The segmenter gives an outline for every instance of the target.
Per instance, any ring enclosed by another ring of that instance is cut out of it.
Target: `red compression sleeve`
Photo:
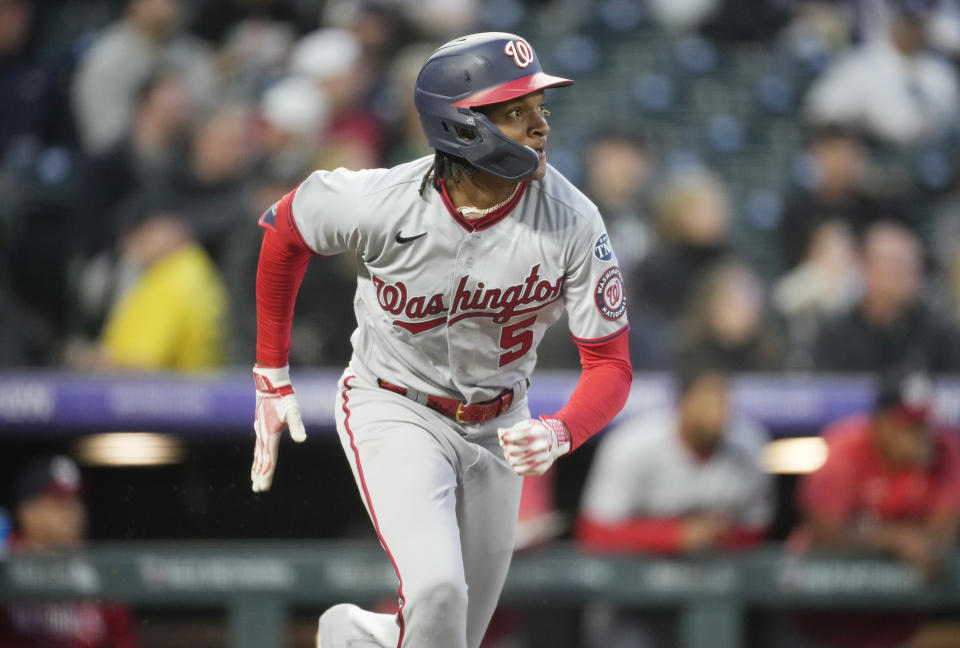
[[[682,542],[683,520],[675,518],[634,518],[618,523],[601,523],[585,518],[580,518],[577,523],[576,536],[586,549],[597,552],[631,552],[642,551],[671,554],[680,553]]]
[[[755,547],[761,544],[765,537],[765,530],[761,528],[742,526],[736,526],[731,528],[720,537],[720,547],[727,549],[747,549]]]
[[[576,534],[578,539],[587,550],[598,552],[651,552],[669,554],[676,554],[682,551],[684,519],[680,518],[651,518],[639,517],[616,523],[601,523],[582,517],[577,521]],[[718,547],[729,550],[742,550],[758,546],[764,539],[764,530],[756,527],[735,526],[721,536]]]
[[[257,362],[264,366],[279,367],[287,365],[290,343],[290,333],[296,296],[305,273],[312,252],[303,240],[292,217],[291,203],[296,189],[285,196],[260,219],[260,224],[265,230],[260,253],[256,284],[257,320]]]
[[[571,450],[576,448],[611,421],[622,409],[627,400],[632,382],[632,369],[629,358],[628,335],[625,327],[618,336],[601,343],[593,343],[577,341],[582,369],[579,380],[567,404],[554,415],[565,423],[571,435]]]

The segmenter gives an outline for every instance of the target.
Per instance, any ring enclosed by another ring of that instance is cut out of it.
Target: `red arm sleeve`
[[[586,549],[595,552],[648,552],[670,554],[675,554],[681,551],[683,523],[681,519],[673,518],[634,518],[616,523],[601,523],[582,517],[578,521],[576,531],[577,538]]]
[[[577,521],[576,536],[586,550],[597,552],[646,552],[666,554],[680,554],[683,550],[683,534],[684,520],[680,518],[654,518],[638,517],[617,523],[601,523],[582,517]],[[718,547],[725,549],[748,549],[759,545],[764,539],[764,529],[750,527],[738,526],[730,528],[720,539]]]
[[[296,189],[285,196],[261,217],[259,224],[265,228],[258,265],[256,284],[257,322],[257,362],[265,366],[280,367],[287,365],[290,343],[290,333],[296,296],[303,279],[312,252],[300,234],[293,219],[291,205]]]
[[[628,336],[625,329],[616,337],[598,344],[577,341],[582,368],[580,378],[567,404],[555,414],[568,428],[571,438],[571,450],[576,448],[611,421],[622,409],[627,400],[632,382],[632,369],[629,358]]]
[[[725,549],[734,549],[739,550],[752,548],[761,544],[765,538],[765,530],[761,528],[741,526],[736,526],[729,529],[720,539],[720,546]]]

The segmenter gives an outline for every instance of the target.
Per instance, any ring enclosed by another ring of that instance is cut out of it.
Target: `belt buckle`
[[[461,424],[469,424],[463,417],[464,411],[464,407],[462,402],[458,402],[457,408],[455,412],[454,417],[455,421]]]

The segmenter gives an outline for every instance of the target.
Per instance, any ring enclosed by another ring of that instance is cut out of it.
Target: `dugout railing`
[[[831,556],[791,557],[772,547],[750,553],[667,559],[644,556],[591,556],[566,544],[514,557],[501,602],[522,606],[573,606],[601,600],[638,608],[677,608],[681,648],[736,648],[745,644],[744,621],[747,610],[803,608],[938,609],[960,608],[960,556],[954,556],[939,579],[930,582],[909,565],[880,559]],[[122,601],[138,607],[219,607],[227,610],[231,648],[280,648],[284,642],[287,613],[296,606],[323,606],[342,601],[363,602],[396,594],[396,576],[379,547],[335,542],[293,544],[276,542],[214,544],[193,542],[173,544],[133,544],[99,545],[74,556],[9,559],[0,563],[0,602],[90,598]]]

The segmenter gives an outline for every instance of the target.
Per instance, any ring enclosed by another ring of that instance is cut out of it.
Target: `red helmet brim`
[[[554,76],[542,72],[538,72],[489,88],[482,90],[450,105],[457,107],[464,107],[469,108],[494,104],[518,98],[547,88],[567,86],[573,84],[572,80]]]

